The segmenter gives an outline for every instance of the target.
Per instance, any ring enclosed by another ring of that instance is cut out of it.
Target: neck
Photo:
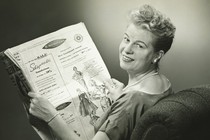
[[[131,85],[136,82],[143,78],[145,75],[152,73],[156,73],[158,71],[154,69],[150,70],[149,70],[145,72],[137,73],[128,73],[128,85],[127,86]]]

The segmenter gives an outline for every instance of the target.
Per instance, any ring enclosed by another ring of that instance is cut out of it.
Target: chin
[[[120,62],[120,65],[121,69],[125,70],[126,71],[130,68],[122,62]]]
[[[121,59],[123,58],[120,58],[120,66],[123,70],[127,71],[130,70],[133,64],[132,62],[125,62]]]

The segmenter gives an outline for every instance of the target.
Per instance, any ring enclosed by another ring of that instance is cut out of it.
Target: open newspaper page
[[[1,61],[5,64],[5,67],[13,84],[18,88],[19,94],[20,97],[23,103],[28,118],[30,123],[32,126],[40,136],[42,139],[47,140],[55,140],[55,138],[51,130],[45,122],[35,117],[28,112],[30,105],[30,97],[28,96],[28,92],[31,91],[30,85],[28,83],[20,68],[10,59],[2,52],[0,53],[0,57]],[[37,129],[38,128],[40,129]]]
[[[91,139],[94,134],[94,124],[101,115],[110,105],[110,100],[107,95],[108,92],[103,83],[104,80],[110,78],[108,71],[96,47],[88,33],[84,23],[80,23],[65,28],[12,48],[5,51],[5,53],[22,71],[26,79],[30,86],[30,89],[47,98],[59,112],[70,128],[73,128],[76,134],[83,139]],[[42,133],[37,126],[35,129],[42,139],[52,139],[52,133]]]

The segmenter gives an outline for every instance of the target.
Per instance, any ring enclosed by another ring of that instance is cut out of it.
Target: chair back
[[[148,110],[140,117],[138,121],[131,136],[131,140],[205,140],[210,139],[210,85],[203,85],[199,86],[180,91],[161,100]]]

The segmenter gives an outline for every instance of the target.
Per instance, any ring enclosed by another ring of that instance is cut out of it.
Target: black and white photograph
[[[210,0],[117,0],[38,0],[34,1],[30,0],[1,0],[0,5],[0,37],[0,83],[1,90],[0,105],[0,139],[5,140],[210,140],[210,25]]]

